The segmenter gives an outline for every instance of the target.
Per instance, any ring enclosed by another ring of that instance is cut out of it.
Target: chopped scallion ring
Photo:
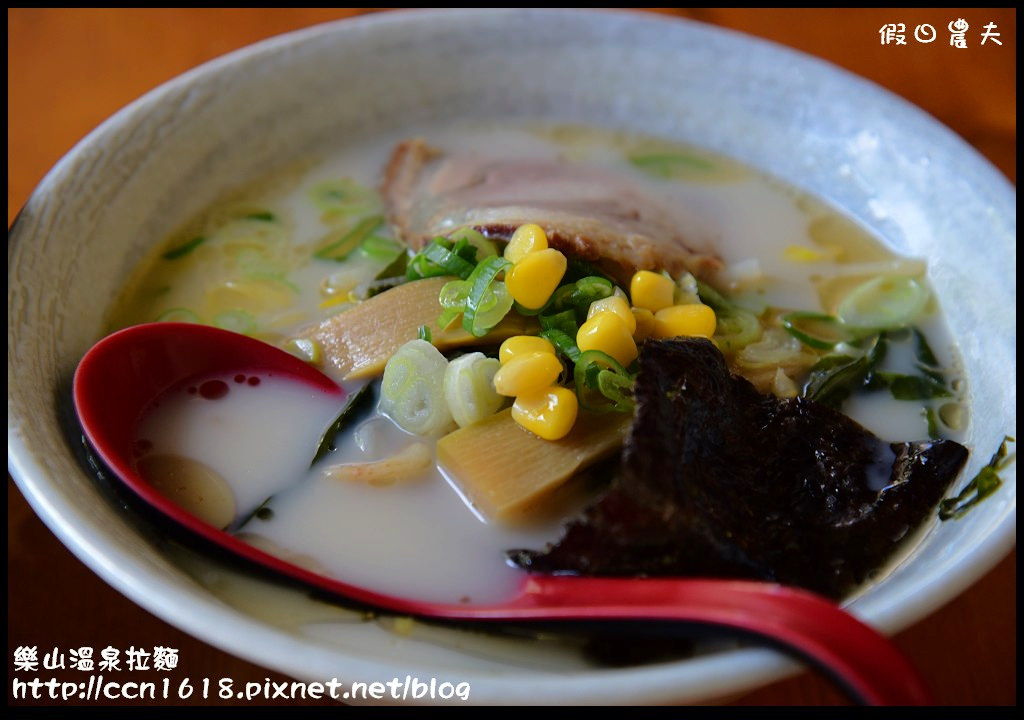
[[[612,357],[598,350],[590,350],[580,354],[575,366],[574,375],[577,394],[582,408],[595,412],[633,412],[634,406],[632,399],[633,375]]]
[[[906,327],[914,321],[926,307],[929,297],[929,292],[925,285],[915,278],[906,276],[883,276],[867,281],[850,292],[840,304],[837,310],[837,317],[846,327],[865,330],[882,330]]]
[[[503,283],[495,282],[497,275],[513,265],[508,260],[498,256],[482,259],[467,279],[470,289],[463,317],[463,328],[477,337],[482,337],[492,327],[502,320],[512,307],[513,299]]]
[[[850,340],[850,335],[836,317],[819,313],[798,311],[788,313],[781,318],[782,327],[791,335],[804,344],[817,350],[832,350],[838,343]]]

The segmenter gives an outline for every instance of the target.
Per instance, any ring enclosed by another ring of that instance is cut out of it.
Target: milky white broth
[[[230,485],[236,498],[236,525],[268,498],[269,510],[235,530],[246,540],[284,558],[342,580],[383,592],[437,601],[486,602],[511,595],[523,574],[505,563],[506,549],[539,548],[558,537],[564,519],[550,512],[527,525],[509,526],[483,520],[435,465],[422,476],[383,487],[324,478],[323,463],[364,462],[389,457],[417,439],[373,411],[339,439],[337,450],[313,469],[308,469],[317,440],[340,408],[286,380],[265,377],[257,386],[229,381],[230,393],[213,401],[185,392],[162,404],[142,429],[155,451],[193,458],[216,470]],[[384,266],[358,254],[342,263],[313,259],[312,253],[332,228],[310,201],[310,188],[324,180],[350,178],[372,189],[397,137],[343,150],[319,163],[304,164],[222,202],[175,234],[137,271],[111,315],[111,329],[157,319],[174,309],[186,308],[204,322],[232,316],[234,301],[244,308],[248,334],[274,343],[345,308],[344,294],[330,292],[371,278]],[[812,198],[728,160],[687,147],[684,151],[700,160],[692,176],[668,180],[647,178],[624,162],[625,149],[680,147],[655,141],[582,128],[468,127],[421,132],[429,142],[445,149],[470,148],[517,158],[565,156],[570,160],[614,167],[629,173],[678,212],[697,249],[712,249],[726,262],[725,281],[734,283],[736,299],[755,309],[767,305],[820,312],[834,277],[867,278],[883,269],[906,268],[909,275],[923,271],[923,264],[894,256],[858,226]],[[853,399],[845,411],[887,441],[927,440],[921,402],[896,402],[885,392]],[[957,368],[954,348],[934,303],[921,323],[942,365]],[[186,256],[170,261],[160,255],[201,233],[209,238]],[[813,262],[795,262],[786,251],[793,246],[829,250]],[[885,367],[897,371],[912,359],[893,352]],[[255,215],[272,213],[273,224],[251,219]],[[233,224],[224,219],[249,214]]]

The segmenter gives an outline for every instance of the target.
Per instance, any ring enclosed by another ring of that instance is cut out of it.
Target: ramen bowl
[[[472,703],[615,703],[708,701],[736,694],[793,671],[793,664],[766,650],[729,650],[680,661],[602,670],[584,663],[572,646],[433,626],[397,627],[390,619],[372,622],[162,537],[162,529],[130,509],[84,464],[67,388],[80,357],[104,332],[106,316],[133,268],[172,231],[228,191],[282,168],[293,158],[328,151],[349,139],[409,133],[453,119],[544,121],[603,125],[687,142],[737,159],[838,206],[904,256],[925,257],[966,368],[970,418],[964,441],[974,451],[959,484],[978,472],[1005,433],[1015,433],[1015,191],[1002,176],[956,135],[908,103],[831,66],[760,41],[699,25],[626,13],[510,11],[401,12],[322,26],[273,39],[202,66],[151,92],[104,123],[57,165],[34,193],[11,230],[9,246],[9,469],[28,501],[61,541],[107,582],[150,612],[216,647],[299,679],[429,677],[472,685]],[[923,539],[897,568],[851,601],[849,611],[886,633],[898,632],[961,592],[1006,554],[1015,542],[1015,470],[1009,469],[1002,488],[960,521],[931,524]]]

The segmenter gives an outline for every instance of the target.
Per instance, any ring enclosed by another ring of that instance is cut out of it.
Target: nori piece
[[[544,551],[515,550],[508,553],[514,563],[530,571],[612,576],[658,575],[751,578],[799,586],[835,598],[845,596],[885,563],[902,539],[929,515],[967,460],[967,448],[949,440],[887,444],[839,412],[805,398],[783,399],[760,395],[748,381],[730,374],[721,353],[706,339],[680,339],[645,342],[635,389],[636,419],[623,451],[621,472],[605,495],[568,526],[561,541]]]

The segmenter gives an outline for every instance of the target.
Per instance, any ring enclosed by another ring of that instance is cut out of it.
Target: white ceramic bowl
[[[540,22],[529,10],[392,13],[332,24],[269,40],[200,67],[153,91],[104,123],[57,165],[36,190],[12,230],[9,245],[9,469],[36,512],[75,554],[114,587],[156,615],[222,649],[301,679],[441,677],[470,681],[475,703],[689,702],[724,697],[779,677],[793,667],[771,651],[735,652],[626,670],[587,670],[550,649],[432,629],[404,638],[373,624],[352,624],[290,591],[264,587],[263,601],[227,602],[196,580],[218,570],[210,563],[152,542],[102,491],[74,457],[67,421],[67,386],[78,360],[101,333],[103,315],[128,272],[154,243],[221,193],[350,133],[389,131],[450,118],[536,117],[617,126],[691,142],[738,158],[831,201],[882,235],[897,252],[929,258],[932,282],[950,299],[944,306],[965,360],[973,418],[966,442],[975,448],[966,475],[974,474],[1003,433],[1015,430],[1015,189],[959,137],[919,110],[873,85],[826,64],[751,38],[690,23],[624,13],[550,12]],[[895,632],[943,604],[989,570],[1015,543],[1015,470],[1008,471],[1004,487],[962,521],[935,526],[907,563],[850,606],[853,612],[887,633]],[[270,622],[282,603],[318,624]]]

